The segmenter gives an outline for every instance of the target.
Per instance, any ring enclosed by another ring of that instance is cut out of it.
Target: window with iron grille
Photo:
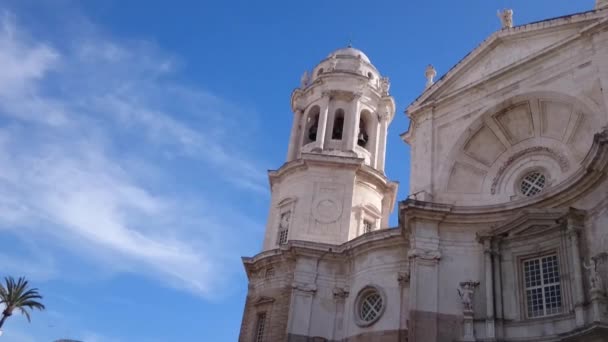
[[[543,173],[535,171],[528,174],[521,180],[520,186],[520,190],[523,195],[529,197],[536,195],[542,191],[545,187],[546,183],[546,177]]]
[[[367,322],[371,322],[375,320],[381,314],[383,306],[383,300],[380,294],[376,292],[371,292],[365,296],[362,300],[360,306],[360,313],[359,313],[361,320]]]
[[[266,319],[266,314],[264,311],[263,313],[259,313],[257,317],[257,321],[254,342],[263,342],[264,340],[264,334]]]
[[[523,270],[525,290],[527,317],[532,318],[547,316],[557,314],[562,311],[562,290],[559,269],[559,264],[557,255],[551,255],[538,258],[523,260]]]
[[[365,220],[363,222],[363,229],[364,233],[368,233],[372,232],[373,228],[373,223],[371,221]]]
[[[288,231],[290,220],[291,213],[292,212],[288,211],[281,214],[278,233],[277,242],[278,245],[283,245],[287,244],[288,238]]]

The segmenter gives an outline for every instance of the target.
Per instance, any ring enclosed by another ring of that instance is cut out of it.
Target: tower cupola
[[[300,87],[292,93],[292,110],[296,114],[287,159],[289,161],[300,158],[303,153],[313,153],[363,158],[365,164],[380,171],[384,171],[384,164],[386,141],[386,130],[393,118],[395,110],[394,100],[389,94],[390,84],[388,78],[382,76],[363,52],[351,46],[333,51],[311,71],[305,71],[301,79]]]

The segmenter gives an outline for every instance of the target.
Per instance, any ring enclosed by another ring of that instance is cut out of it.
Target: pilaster
[[[304,113],[304,109],[297,109],[294,113],[289,145],[288,147],[287,162],[291,161],[296,159],[299,148],[299,138],[301,134],[302,126],[301,126]]]
[[[574,291],[575,319],[577,327],[582,327],[585,325],[584,312],[584,296],[582,272],[581,259],[579,243],[579,228],[572,218],[568,218],[568,225],[567,229],[570,239],[572,254],[572,259],[574,271],[573,285]]]
[[[345,304],[346,300],[349,296],[351,290],[346,286],[341,287],[335,287],[333,290],[333,296],[335,307],[335,313],[331,341],[341,341],[344,337],[344,318]]]
[[[441,254],[438,249],[429,249],[413,248],[408,254],[412,271],[410,285],[410,294],[409,299],[410,315],[409,340],[418,342],[427,341],[436,341],[438,336],[437,316],[438,308],[438,294],[439,262],[441,258]]]
[[[292,285],[292,293],[289,316],[288,327],[288,334],[291,334],[304,336],[308,336],[310,328],[312,309],[313,300],[317,290],[316,286],[299,282],[294,282]]]
[[[494,296],[494,289],[493,266],[493,252],[490,238],[483,241],[484,245],[485,282],[486,300],[486,337],[489,339],[495,339],[496,335],[495,330],[495,319]]]
[[[494,238],[492,242],[493,242],[493,249],[494,253],[493,257],[493,262],[494,288],[495,310],[495,327],[496,337],[500,338],[504,336],[504,332],[502,331],[502,327],[504,316],[503,312],[502,289],[502,276],[501,257],[500,246],[501,242],[499,238]]]

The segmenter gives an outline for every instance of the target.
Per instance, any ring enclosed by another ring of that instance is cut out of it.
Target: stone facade
[[[301,78],[301,87],[292,94],[292,106],[295,114],[287,161],[279,170],[270,172],[272,201],[262,253],[243,260],[250,283],[239,341],[409,341],[428,342],[475,341],[608,341],[608,178],[608,11],[599,0],[594,11],[513,27],[513,11],[500,12],[502,27],[436,82],[434,67],[426,68],[427,85],[422,95],[406,109],[411,125],[401,138],[411,146],[411,196],[399,203],[399,228],[388,229],[388,217],[395,203],[396,185],[384,176],[386,130],[395,110],[387,79],[381,76],[361,51],[351,48],[337,50]]]

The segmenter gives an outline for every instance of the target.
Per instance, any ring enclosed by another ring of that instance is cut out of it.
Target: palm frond
[[[19,310],[30,322],[31,318],[29,309],[31,310],[36,309],[41,311],[46,309],[42,303],[38,301],[43,298],[39,293],[37,288],[29,288],[29,281],[24,277],[20,277],[16,280],[12,277],[4,277],[4,286],[0,283],[0,303],[6,305],[5,312],[9,317],[15,309]]]
[[[28,310],[22,307],[17,308],[20,310],[23,315],[27,318],[28,322],[31,322],[31,318],[30,313],[27,311]]]

